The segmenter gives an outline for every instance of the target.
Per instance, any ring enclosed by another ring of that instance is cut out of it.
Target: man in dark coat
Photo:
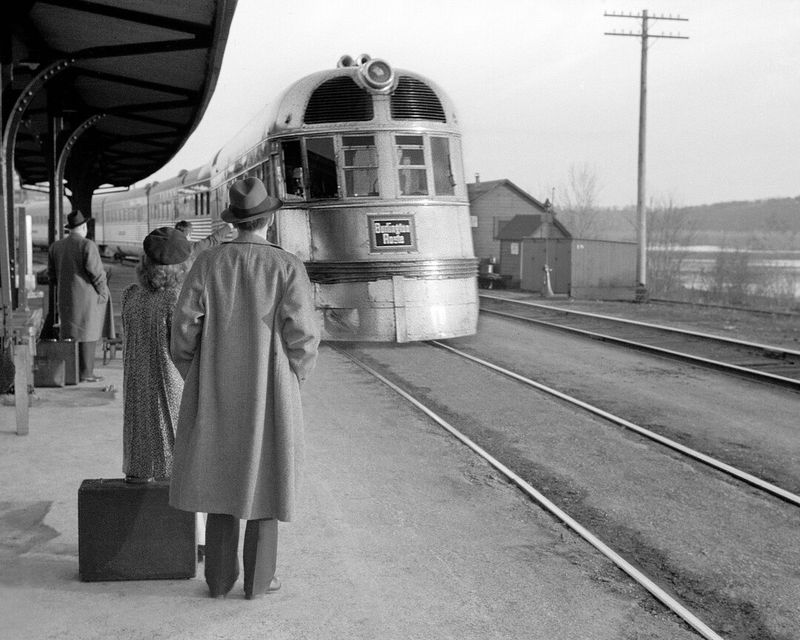
[[[313,289],[301,259],[265,240],[274,214],[283,202],[268,195],[263,183],[255,177],[234,182],[229,191],[230,203],[220,216],[238,230],[236,239],[200,252],[183,284],[173,316],[170,355],[185,381],[177,426],[170,490],[170,505],[181,510],[208,513],[205,543],[205,575],[212,597],[225,597],[240,576],[237,549],[241,519],[247,520],[243,552],[245,595],[249,600],[277,589],[281,584],[275,576],[278,521],[289,522],[294,515],[303,464],[304,430],[300,387],[315,365],[320,337],[320,323],[313,301]]]
[[[69,231],[69,236],[50,245],[48,260],[48,276],[50,287],[57,287],[57,307],[60,319],[60,339],[73,339],[79,343],[80,382],[96,382],[103,379],[93,373],[96,343],[101,337],[109,295],[104,267],[96,243],[86,238],[88,220],[79,210],[69,214],[66,227]]]

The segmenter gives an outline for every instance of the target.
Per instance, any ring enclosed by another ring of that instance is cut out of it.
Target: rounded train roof
[[[395,69],[383,60],[370,58],[362,54],[356,60],[343,55],[337,67],[316,72],[302,78],[286,88],[274,102],[263,109],[249,122],[214,156],[209,165],[211,174],[218,173],[242,155],[258,149],[270,136],[280,136],[307,131],[336,129],[337,122],[352,128],[354,122],[363,121],[366,129],[415,128],[425,127],[458,133],[458,121],[454,107],[449,97],[436,83],[417,73],[402,69]],[[385,113],[374,106],[380,102],[388,103]]]
[[[308,75],[288,87],[274,104],[271,113],[269,133],[275,135],[321,126],[326,129],[338,122],[351,124],[359,120],[387,127],[415,122],[425,126],[437,126],[446,125],[447,129],[457,129],[458,121],[454,106],[448,95],[436,83],[416,72],[391,67],[387,62],[363,55],[354,60],[344,55],[337,67]],[[371,112],[368,103],[373,103],[372,96],[385,96],[389,104],[389,118],[381,118],[379,111]]]

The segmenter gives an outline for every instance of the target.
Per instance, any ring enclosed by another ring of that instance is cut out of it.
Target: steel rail
[[[346,356],[359,366],[412,404],[500,472],[527,495],[543,507],[595,548],[663,604],[677,615],[707,640],[725,640],[640,570],[626,560],[518,475],[461,432],[405,391],[349,352],[329,343],[334,350]]]
[[[766,352],[800,356],[800,351],[789,349],[782,347],[729,338],[723,336],[669,326],[584,311],[562,308],[533,302],[483,294],[479,294],[486,299],[553,311],[569,315],[574,315],[611,321],[619,323],[656,329],[668,332],[714,340],[721,343],[758,349]]]
[[[686,353],[591,331],[563,325],[557,323],[496,310],[480,309],[481,312],[524,321],[583,335],[599,340],[679,359],[723,371],[735,373],[754,380],[767,381],[771,384],[782,386],[794,390],[800,390],[800,380],[736,365]],[[704,337],[704,334],[692,334],[688,332],[681,332],[698,337]],[[726,339],[708,336],[721,341]],[[654,324],[650,328],[659,328]],[[662,329],[670,331],[671,329],[665,327]],[[746,346],[746,342],[739,345]],[[619,320],[614,318],[607,318],[613,320]],[[752,346],[763,347],[754,344]]]
[[[472,355],[461,351],[438,341],[431,341],[430,343],[506,376],[572,404],[613,423],[617,424],[690,457],[727,474],[795,505],[800,507],[800,496],[750,474],[701,452],[697,451],[677,442],[590,404],[516,373]]]

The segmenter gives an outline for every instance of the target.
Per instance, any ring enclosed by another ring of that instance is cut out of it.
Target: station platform
[[[317,368],[303,390],[306,420],[307,464],[299,518],[279,527],[278,573],[283,589],[260,600],[245,601],[240,580],[225,600],[209,599],[201,562],[193,579],[96,582],[79,580],[77,497],[83,479],[122,477],[122,359],[118,357],[95,367],[103,382],[36,391],[28,435],[15,434],[13,406],[0,405],[0,637],[17,640],[72,639],[349,639],[518,638],[552,640],[694,637],[647,594],[435,424],[341,354],[323,344]]]

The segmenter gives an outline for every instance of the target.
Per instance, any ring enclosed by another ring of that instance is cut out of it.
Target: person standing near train
[[[199,241],[192,241],[193,226],[190,220],[179,220],[175,225],[175,229],[183,233],[189,242],[191,247],[191,253],[189,261],[190,266],[196,257],[200,252],[223,243],[229,238],[232,227],[231,223],[226,223],[217,230]],[[198,550],[198,559],[204,559],[205,551],[205,536],[206,516],[202,513],[196,513],[196,519]]]
[[[94,367],[96,344],[102,334],[109,295],[106,272],[96,244],[86,237],[88,229],[88,220],[81,211],[74,211],[68,214],[66,228],[69,232],[68,236],[53,243],[48,251],[48,280],[51,287],[56,286],[57,308],[60,320],[59,338],[76,340],[79,345],[79,378],[81,382],[97,382],[103,378],[94,374]]]
[[[190,242],[192,260],[202,251],[225,242],[229,237],[232,226],[227,223],[201,240],[197,241],[191,241],[193,226],[191,222],[187,220],[181,220],[175,224],[175,229],[181,231]]]
[[[136,269],[138,283],[131,284],[122,292],[123,354],[123,469],[127,482],[138,483],[169,479],[171,473],[175,431],[184,382],[170,356],[170,340],[173,312],[183,280],[190,265],[191,246],[185,235],[176,229],[161,227],[148,234],[143,242],[143,255]]]
[[[255,177],[234,182],[229,191],[229,206],[220,215],[238,231],[235,240],[199,253],[184,282],[173,319],[171,354],[184,380],[170,488],[170,505],[183,510],[208,513],[206,529],[205,574],[211,597],[225,597],[239,577],[238,544],[240,520],[247,520],[243,553],[245,597],[251,600],[281,587],[275,575],[278,521],[290,521],[294,516],[303,463],[303,421],[300,387],[315,365],[320,337],[309,278],[301,260],[265,239],[281,201],[268,195],[263,183]]]

